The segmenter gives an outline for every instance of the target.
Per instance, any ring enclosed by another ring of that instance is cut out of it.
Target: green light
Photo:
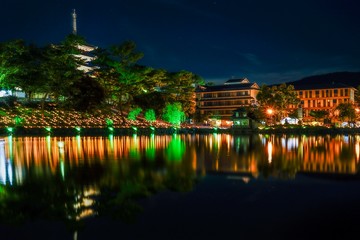
[[[23,121],[23,119],[21,117],[17,116],[14,118],[14,121],[16,125],[20,125]]]
[[[181,139],[176,136],[172,138],[166,150],[165,151],[165,155],[168,161],[173,161],[178,162],[182,161],[183,155],[184,153],[186,148],[185,144]]]
[[[110,144],[111,150],[115,149],[114,148],[114,137],[112,133],[111,132],[108,136],[108,137]]]
[[[44,129],[48,132],[51,132],[51,127],[47,127]]]
[[[114,128],[112,127],[108,127],[108,130],[112,132],[114,131]]]
[[[131,120],[136,120],[138,115],[139,115],[142,110],[140,107],[138,107],[132,110],[128,113],[128,119]]]
[[[106,120],[106,125],[108,126],[112,126],[113,124],[113,120],[108,118]]]
[[[155,112],[153,109],[149,109],[145,112],[144,116],[146,120],[147,121],[151,123],[155,121],[156,121],[156,117]]]
[[[155,129],[152,125],[150,128],[153,132]]]
[[[182,121],[184,121],[185,117],[185,113],[182,110],[182,105],[178,102],[176,102],[172,104],[166,104],[163,115],[163,120],[164,120],[170,123],[175,126],[179,127]]]
[[[79,127],[75,127],[76,131],[79,132],[81,131],[81,128]]]
[[[64,163],[62,160],[60,163],[60,170],[63,181],[65,178],[65,168]]]
[[[215,127],[213,128],[215,132],[216,131],[219,129]]]
[[[13,131],[13,128],[11,127],[7,127],[7,131],[10,133],[14,132]]]
[[[137,131],[137,127],[132,126],[132,129],[135,131]]]
[[[155,138],[154,134],[151,134],[150,136],[150,140],[149,144],[146,148],[145,153],[147,159],[152,160],[152,161],[156,159],[156,153],[155,142]]]

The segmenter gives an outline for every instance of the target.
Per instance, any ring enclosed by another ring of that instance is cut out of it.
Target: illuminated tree
[[[107,49],[102,49],[98,51],[98,58],[95,62],[101,65],[97,73],[99,78],[105,89],[107,89],[107,96],[110,101],[118,105],[121,115],[125,107],[129,107],[132,102],[133,97],[144,91],[144,87],[143,83],[145,74],[150,70],[147,68],[137,66],[136,63],[143,57],[143,53],[135,51],[136,43],[129,41],[127,41],[119,45],[115,45]]]
[[[269,108],[274,109],[276,114],[277,118],[282,118],[287,116],[289,112],[289,105],[297,105],[300,101],[297,96],[296,92],[293,85],[280,84],[282,85],[277,85],[270,87],[265,85],[261,86],[259,91],[256,97],[259,104],[261,108],[265,110]]]
[[[167,103],[165,108],[163,112],[163,120],[168,122],[175,126],[180,126],[181,122],[183,122],[185,119],[185,114],[182,110],[181,104],[177,102],[172,104],[168,103]]]
[[[142,109],[138,107],[139,108],[132,109],[128,114],[128,119],[131,120],[136,120],[137,116],[141,113]]]
[[[36,76],[35,71],[30,70],[37,70],[36,61],[33,61],[36,55],[35,53],[36,47],[26,45],[23,40],[13,40],[13,41],[2,43],[0,45],[0,87],[4,89],[13,90],[17,87],[27,88],[33,85],[30,80],[35,80],[31,78]]]
[[[63,48],[60,46],[47,45],[43,50],[43,58],[40,66],[40,70],[41,76],[37,84],[37,91],[43,94],[42,101],[42,109],[44,109],[44,104],[46,99],[51,96],[57,101],[62,97],[68,95],[69,89],[72,88],[75,81],[79,81],[79,79],[83,77],[83,72],[77,69],[78,63],[74,57],[70,54]]]
[[[354,106],[350,103],[340,103],[336,108],[337,111],[338,109],[338,116],[341,121],[346,121],[350,122],[354,120],[356,117],[356,112]]]
[[[176,102],[180,103],[185,114],[188,116],[195,113],[196,109],[196,102],[195,89],[196,85],[203,84],[203,80],[198,76],[193,73],[186,71],[182,71],[178,72],[168,73],[163,85],[162,90],[165,96],[166,102]]]
[[[156,115],[154,110],[152,109],[147,109],[145,113],[145,117],[146,121],[147,121],[151,123],[155,121],[156,121]]]

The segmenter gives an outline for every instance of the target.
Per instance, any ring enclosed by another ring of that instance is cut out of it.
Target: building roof
[[[245,83],[239,83],[235,84],[235,83],[219,85],[207,86],[202,86],[197,88],[196,91],[197,92],[208,92],[223,91],[240,90],[255,89],[259,89],[259,87],[256,83],[252,83],[249,82]]]
[[[228,80],[224,83],[225,85],[234,84],[238,84],[249,83],[250,81],[246,78],[241,78],[237,79],[232,79]]]
[[[353,87],[345,84],[339,83],[323,83],[321,84],[307,84],[301,85],[303,84],[295,85],[294,86],[295,90],[307,90],[324,89],[328,89],[351,88],[355,88]]]

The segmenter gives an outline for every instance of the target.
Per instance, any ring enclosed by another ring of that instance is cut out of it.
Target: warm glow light
[[[266,110],[267,114],[272,115],[274,111],[272,111],[274,110],[270,108]]]
[[[272,158],[273,148],[271,140],[270,142],[269,140],[267,148],[268,150],[268,162],[271,163],[272,162]]]

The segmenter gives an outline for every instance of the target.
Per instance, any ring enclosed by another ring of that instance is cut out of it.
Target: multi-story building
[[[296,85],[294,86],[300,100],[300,105],[298,106],[291,106],[292,109],[299,108],[302,110],[302,116],[304,122],[309,121],[314,119],[310,115],[311,111],[328,111],[330,119],[335,113],[335,107],[341,103],[354,103],[354,97],[356,89],[353,87],[338,83],[323,83],[321,84]]]
[[[235,110],[241,107],[248,106],[256,102],[256,96],[259,90],[259,86],[255,83],[251,83],[247,78],[242,78],[240,79],[231,79],[227,81],[222,85],[202,86],[197,88],[196,90],[197,108],[200,115],[204,116],[208,116],[213,121],[212,124],[219,126],[227,126],[232,125],[231,118]]]

